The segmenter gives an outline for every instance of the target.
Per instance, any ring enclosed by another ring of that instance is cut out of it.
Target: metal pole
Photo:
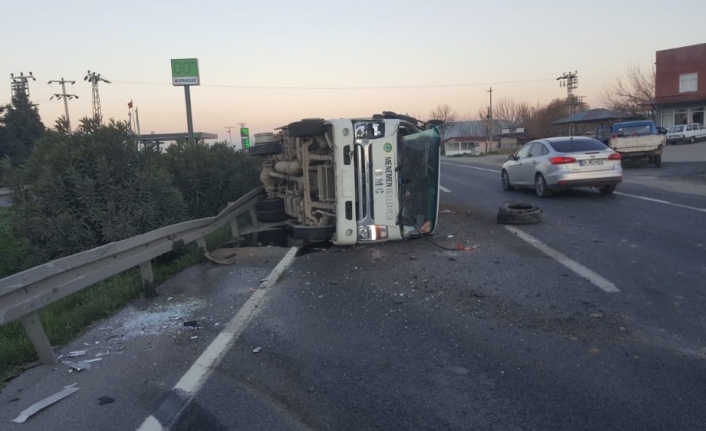
[[[193,128],[192,115],[191,103],[190,94],[190,88],[189,84],[184,86],[185,91],[186,111],[187,116],[188,138],[188,142],[193,145],[194,142]]]
[[[68,125],[68,132],[71,133],[71,124],[69,116],[68,105],[67,95],[65,89],[65,82],[63,78],[62,79],[61,83],[62,87],[62,91],[65,109],[65,113]]]

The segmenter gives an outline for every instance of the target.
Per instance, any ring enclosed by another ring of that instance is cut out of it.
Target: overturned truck
[[[370,118],[321,120],[317,119],[305,119],[281,128],[275,133],[256,134],[249,155],[263,158],[260,179],[268,195],[255,206],[258,220],[264,223],[280,223],[286,225],[293,238],[310,242],[331,240],[335,245],[349,245],[401,239],[430,234],[436,230],[439,197],[440,139],[437,121],[423,123],[411,117],[388,112]]]

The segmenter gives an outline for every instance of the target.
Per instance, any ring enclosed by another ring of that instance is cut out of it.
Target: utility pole
[[[560,87],[567,87],[567,95],[566,102],[568,110],[568,114],[572,115],[577,112],[578,108],[582,103],[581,98],[576,95],[574,91],[578,89],[578,78],[577,71],[572,72],[566,72],[556,79],[560,82]],[[569,130],[570,135],[574,135],[574,125],[570,123]]]
[[[90,82],[92,85],[92,90],[93,112],[94,117],[98,118],[102,118],[100,100],[98,88],[98,82],[104,82],[110,84],[111,82],[96,72],[91,72],[89,69],[85,77],[84,75],[84,80]]]
[[[229,135],[229,145],[233,146],[232,142],[232,138],[231,131],[233,128],[236,128],[236,126],[227,126],[224,128],[228,131]]]
[[[490,103],[488,112],[487,116],[488,124],[488,138],[486,142],[486,146],[485,151],[487,154],[489,150],[489,145],[492,139],[492,124],[493,120],[492,101],[492,96],[493,90],[491,86],[486,92],[488,92],[490,96]]]
[[[68,132],[71,133],[71,126],[68,108],[68,101],[74,98],[78,99],[78,96],[73,94],[66,94],[65,85],[66,83],[75,84],[75,81],[67,81],[62,78],[59,80],[50,80],[47,84],[57,83],[61,84],[62,88],[62,94],[55,94],[49,99],[51,100],[55,98],[64,100],[65,114],[67,120],[68,126]]]
[[[13,97],[19,97],[20,94],[23,94],[29,98],[29,88],[28,79],[37,80],[32,74],[32,72],[29,72],[29,75],[25,75],[21,71],[19,76],[15,76],[12,72],[10,75],[11,83],[11,89],[13,93]]]

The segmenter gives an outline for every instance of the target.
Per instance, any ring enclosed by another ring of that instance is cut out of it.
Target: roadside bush
[[[37,141],[26,163],[19,167],[13,167],[7,158],[3,162],[5,173],[4,180],[14,191],[13,225],[17,236],[28,240],[28,254],[36,264],[137,235],[184,220],[186,207],[178,190],[172,185],[168,174],[156,164],[150,162],[131,140],[127,124],[113,121],[103,126],[99,120],[86,118],[72,135],[60,128],[48,132],[47,136]]]
[[[13,232],[10,217],[11,209],[5,208],[0,208],[0,279],[18,272],[23,269],[25,254],[25,243],[21,239],[16,237]]]
[[[237,151],[223,143],[217,143],[213,145],[195,144],[180,142],[167,148],[165,156],[162,161],[172,177],[173,184],[181,191],[188,207],[189,216],[194,219],[213,216],[217,214],[227,206],[227,202],[236,200],[246,194],[259,185],[259,165],[243,151]]]

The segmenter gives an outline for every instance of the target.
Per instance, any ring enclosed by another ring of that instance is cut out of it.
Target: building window
[[[688,122],[688,109],[684,108],[678,108],[680,109],[675,109],[675,112],[674,125],[680,125],[687,124]]]
[[[661,127],[668,128],[672,127],[675,123],[674,122],[674,110],[672,109],[666,109],[668,110],[663,110],[661,114]]]
[[[698,75],[697,73],[691,73],[689,74],[684,74],[680,75],[679,88],[680,93],[689,92],[693,92],[697,91],[697,87]]]

